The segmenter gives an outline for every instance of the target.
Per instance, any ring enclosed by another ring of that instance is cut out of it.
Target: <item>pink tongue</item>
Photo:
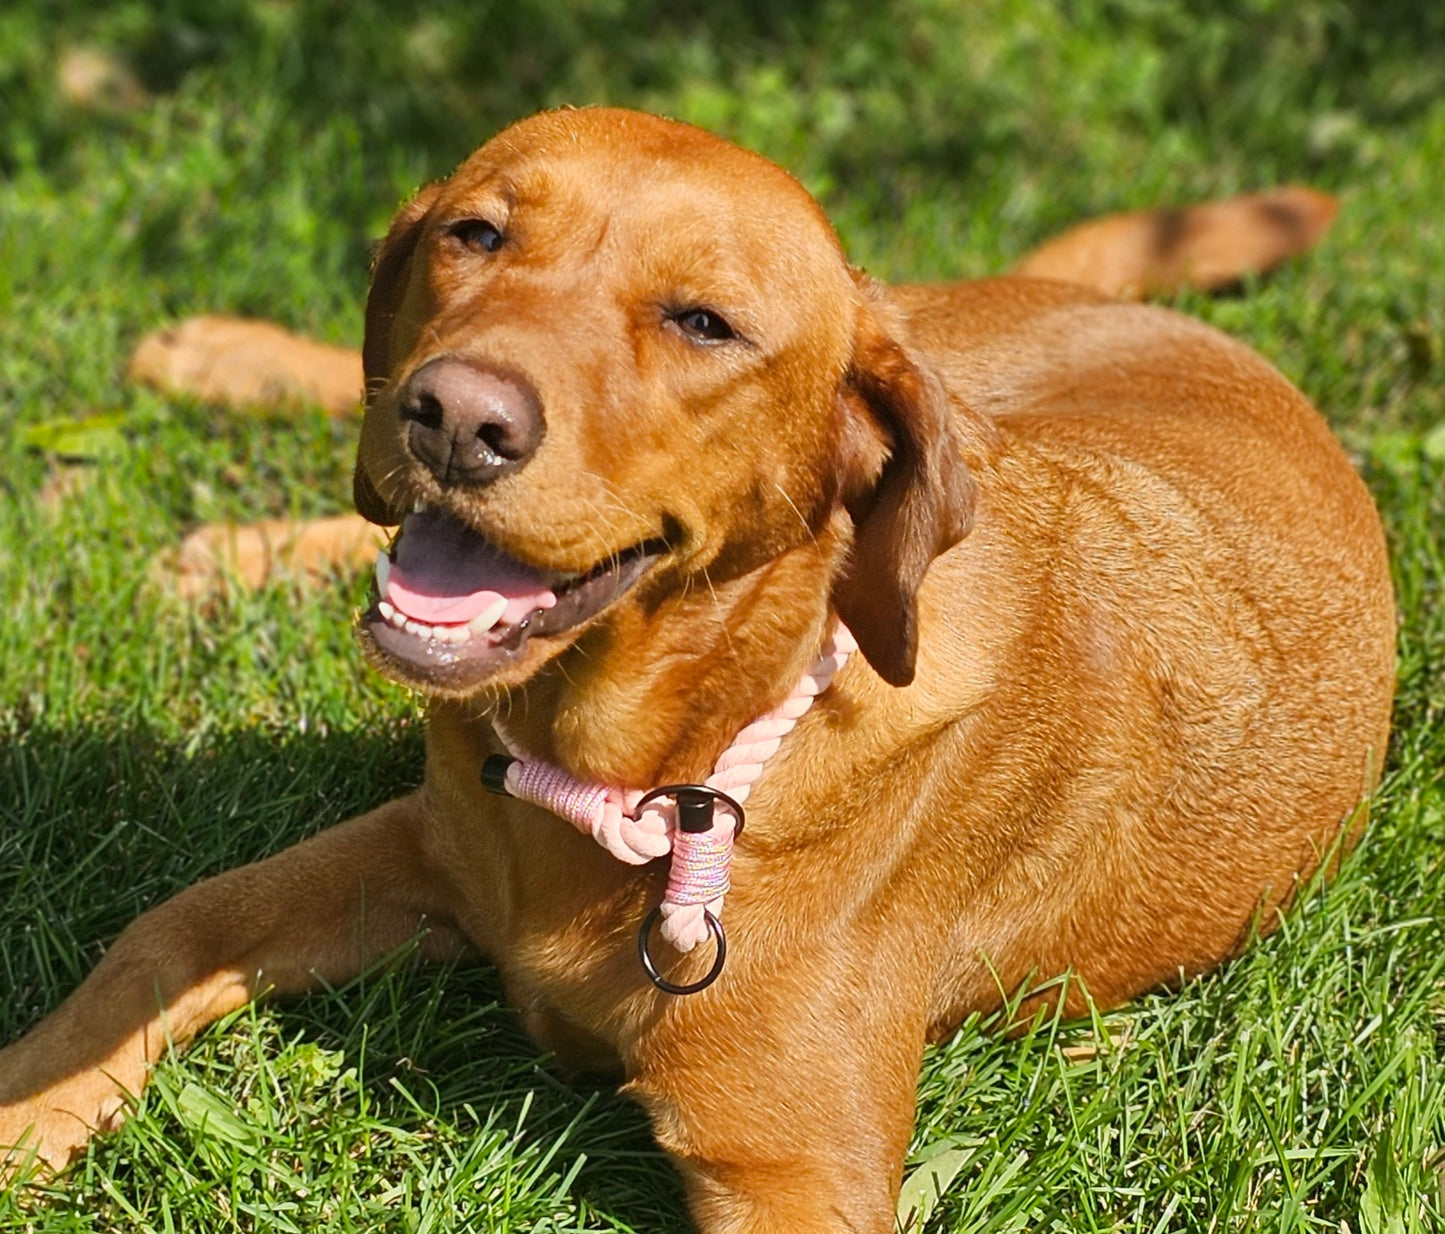
[[[500,621],[512,624],[535,609],[552,607],[558,599],[536,571],[506,556],[461,523],[440,512],[428,511],[406,517],[387,581],[385,599],[407,617],[430,625],[465,623],[503,598],[508,603]]]

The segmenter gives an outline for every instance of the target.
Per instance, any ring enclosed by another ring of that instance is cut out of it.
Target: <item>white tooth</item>
[[[507,607],[508,601],[503,597],[499,597],[493,604],[476,615],[467,623],[467,627],[473,634],[481,634],[493,628],[501,619]]]
[[[421,636],[424,630],[429,631],[430,627],[425,626],[421,623],[407,617],[403,623],[403,627],[407,632],[416,636]]]
[[[408,620],[403,613],[398,610],[393,609],[392,614],[388,617],[388,621],[396,628],[400,630],[405,629]]]
[[[391,567],[391,561],[386,551],[382,550],[378,554],[375,567],[375,579],[379,594],[385,595]]]
[[[417,514],[423,513],[425,510],[425,504],[423,500],[418,498],[414,503],[412,513]]]
[[[383,618],[388,621],[392,619],[396,612],[395,607],[383,599],[378,602],[378,610]]]
[[[453,625],[444,627],[438,627],[438,637],[452,644],[460,644],[470,640],[471,632],[467,625]]]

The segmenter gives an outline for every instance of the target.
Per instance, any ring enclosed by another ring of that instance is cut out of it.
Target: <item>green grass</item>
[[[700,6],[606,0],[437,3],[420,16],[381,1],[167,0],[155,4],[12,0],[0,15],[0,906],[0,1041],[18,1034],[70,990],[128,918],[203,875],[261,855],[411,786],[420,772],[419,702],[358,669],[347,626],[358,584],[307,597],[281,586],[203,617],[166,605],[145,586],[146,560],[198,519],[344,508],[352,430],[320,416],[239,419],[127,386],[123,360],[141,333],[185,312],[261,314],[334,341],[357,341],[369,248],[397,201],[509,120],[549,103],[601,101],[642,105],[704,123],[789,164],[824,201],[854,258],[888,279],[995,271],[1048,233],[1086,215],[1297,180],[1342,193],[1344,214],[1319,253],[1236,297],[1181,302],[1259,349],[1309,392],[1360,461],[1389,526],[1402,616],[1396,739],[1366,839],[1332,884],[1304,896],[1284,929],[1220,972],[1089,1023],[1049,1024],[1009,1041],[972,1022],[927,1058],[914,1153],[933,1231],[1341,1231],[1394,1234],[1445,1228],[1445,784],[1445,536],[1445,7],[1411,0],[1080,0],[903,0],[888,6],[827,0]],[[638,1112],[609,1093],[562,1085],[525,1040],[490,971],[420,971],[402,961],[336,992],[240,1014],[160,1069],[135,1118],[51,1190],[0,1196],[0,1231],[657,1230],[686,1225],[679,1187]],[[64,105],[53,88],[57,55],[77,43],[127,55],[153,98],[141,111],[101,114]],[[82,447],[103,457],[80,492],[54,510],[39,500],[55,460],[28,445],[37,424],[115,416]]]

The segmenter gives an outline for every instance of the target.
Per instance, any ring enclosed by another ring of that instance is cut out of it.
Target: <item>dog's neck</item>
[[[840,532],[827,527],[815,538],[736,580],[693,587],[649,607],[644,596],[627,603],[502,703],[497,715],[512,740],[534,757],[554,763],[580,779],[633,787],[703,779],[740,729],[784,698],[817,654],[829,627],[829,587],[842,551]]]

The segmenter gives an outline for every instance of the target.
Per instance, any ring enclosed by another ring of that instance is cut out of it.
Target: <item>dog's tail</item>
[[[1110,216],[1087,222],[1045,242],[1019,262],[1015,274],[1068,281],[1127,299],[1168,294],[1187,287],[1213,291],[1236,283],[1248,275],[1267,271],[1314,246],[1328,230],[1340,206],[1336,198],[1307,188],[1289,187],[1178,209],[1161,209]]]

